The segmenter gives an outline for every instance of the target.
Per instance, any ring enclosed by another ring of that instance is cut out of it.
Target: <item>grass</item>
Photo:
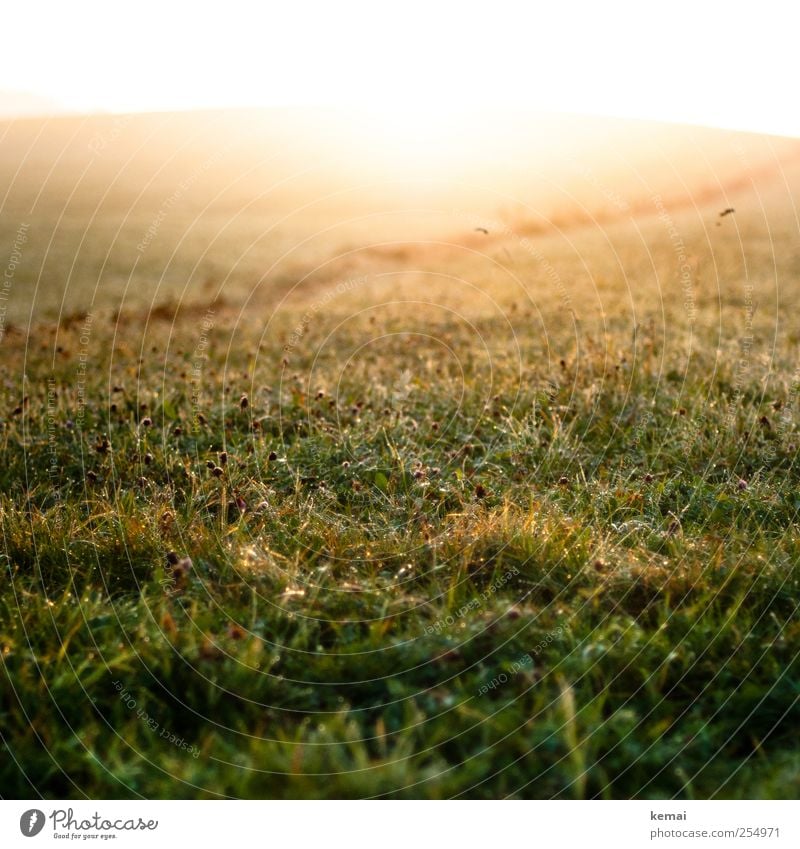
[[[726,280],[695,288],[691,324],[674,280],[674,251],[660,221],[650,218],[641,250],[631,229],[606,229],[630,287],[613,277],[614,259],[591,230],[579,230],[580,257],[552,237],[536,237],[548,266],[513,239],[377,252],[341,258],[283,303],[187,299],[146,311],[97,305],[6,333],[0,393],[0,517],[2,524],[0,786],[5,797],[444,797],[623,798],[796,797],[800,791],[798,621],[797,335],[786,320],[794,305],[791,232],[772,234],[775,275],[786,282],[779,308],[771,307],[766,235],[753,229],[744,239],[759,276],[755,309],[736,269],[739,235],[726,226],[705,249],[696,219],[677,222],[698,256],[697,281],[717,262]],[[336,290],[356,270],[369,281]],[[592,284],[580,270],[588,257]]]

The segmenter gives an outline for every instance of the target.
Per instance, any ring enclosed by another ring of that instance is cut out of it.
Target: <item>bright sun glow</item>
[[[572,111],[681,122],[800,135],[800,114],[770,94],[795,76],[792,4],[675,3],[657,5],[637,3],[423,2],[412,0],[401,5],[370,2],[285,2],[170,5],[150,0],[130,6],[96,2],[68,3],[33,0],[14,8],[14,37],[5,38],[0,99],[7,91],[5,111],[25,111],[19,92],[29,92],[33,111],[48,101],[70,111],[137,111],[247,106],[299,105],[366,106],[379,110],[407,151],[433,143],[445,133],[448,111],[492,107]]]

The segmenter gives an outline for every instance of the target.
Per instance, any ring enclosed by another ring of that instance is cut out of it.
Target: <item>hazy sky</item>
[[[800,111],[796,108],[798,13],[793,2],[598,2],[594,3],[408,0],[357,2],[350,0],[243,3],[233,0],[211,4],[140,1],[134,4],[26,0],[7,9],[0,80],[0,110],[24,112],[16,93],[25,92],[39,99],[30,108],[39,112],[50,101],[69,111],[131,111],[290,104],[359,105],[422,116],[453,107],[492,105],[622,115],[800,135]]]

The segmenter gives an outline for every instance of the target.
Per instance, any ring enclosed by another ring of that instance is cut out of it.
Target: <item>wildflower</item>
[[[201,646],[199,650],[200,658],[204,660],[218,660],[222,655],[220,651],[210,640],[206,639]]]
[[[190,557],[184,556],[177,561],[172,567],[172,575],[178,583],[183,583],[186,579],[193,568],[193,563]]]
[[[239,625],[235,623],[230,623],[227,629],[227,634],[231,639],[236,640],[242,640],[246,635],[245,630]]]

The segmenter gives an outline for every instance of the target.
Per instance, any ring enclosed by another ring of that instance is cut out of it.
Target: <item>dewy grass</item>
[[[800,791],[798,625],[797,337],[764,307],[748,318],[753,343],[742,352],[743,290],[734,279],[723,292],[697,291],[690,323],[681,298],[658,299],[675,269],[670,244],[653,258],[636,252],[633,235],[613,235],[632,285],[628,306],[602,278],[607,259],[588,241],[606,314],[598,319],[593,290],[553,243],[536,247],[561,277],[556,289],[536,256],[512,243],[508,262],[526,289],[486,282],[491,309],[458,303],[458,290],[422,275],[413,248],[396,261],[411,269],[389,298],[380,274],[337,296],[339,276],[276,310],[262,298],[241,311],[231,303],[194,302],[141,312],[100,308],[21,331],[6,327],[0,387],[0,521],[2,525],[0,781],[4,796],[177,797],[795,797]],[[440,257],[452,278],[483,284],[481,260],[456,252]],[[733,262],[738,241],[715,246],[720,263]],[[643,233],[655,245],[666,237],[657,218]],[[786,288],[781,309],[790,315],[798,295]],[[698,235],[685,220],[679,224],[687,245]]]

